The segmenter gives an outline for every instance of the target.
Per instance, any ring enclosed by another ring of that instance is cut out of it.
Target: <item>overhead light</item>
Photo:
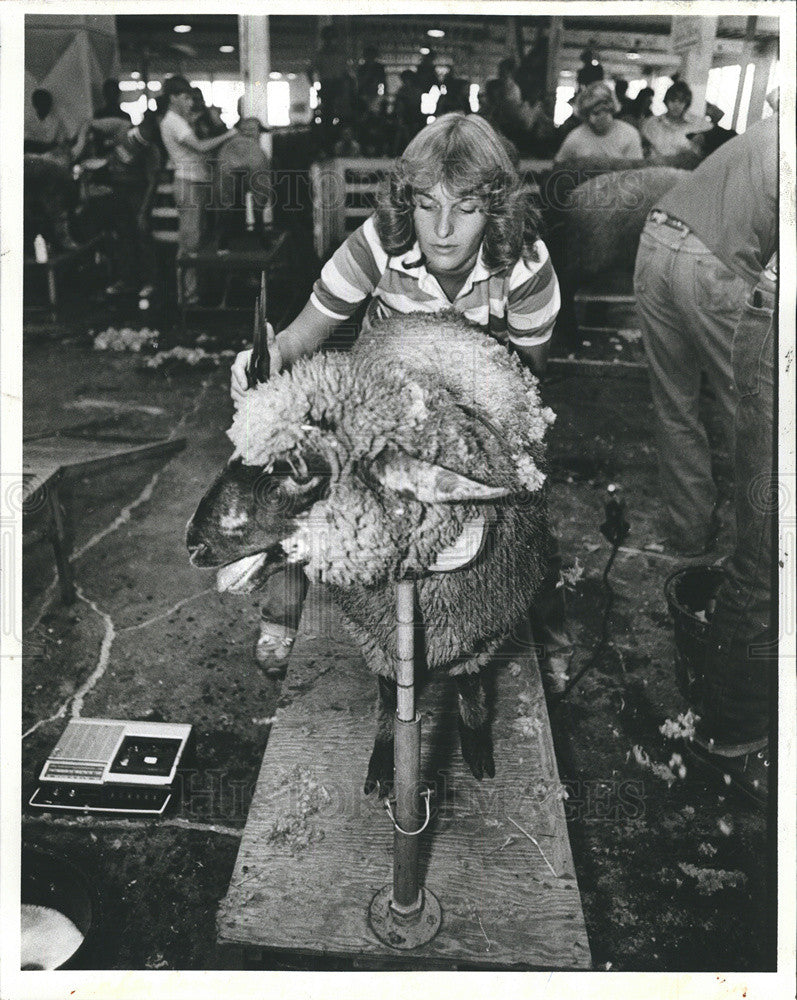
[[[148,85],[148,89],[154,92],[157,92],[161,90],[162,86],[161,82],[157,81],[150,81]]]
[[[445,35],[445,31],[441,29],[430,29],[426,32],[428,36],[434,38],[443,38]]]
[[[131,79],[136,80],[140,79],[140,73],[137,71],[135,71],[130,74],[131,78]]]
[[[227,44],[219,46],[219,53],[230,54],[235,51],[235,47],[232,45]]]
[[[275,71],[271,71],[269,74],[269,79],[278,80],[282,79],[282,73]]]
[[[420,48],[420,54],[424,55],[428,55],[430,53],[430,49],[429,48],[424,46]]]
[[[122,80],[119,84],[120,91],[125,92],[131,92],[139,91],[144,89],[144,82]]]
[[[286,78],[290,81],[291,80],[295,80],[296,78],[296,74],[294,73],[288,73]]]
[[[191,31],[192,27],[186,24],[179,24],[174,26],[173,30],[177,33],[187,33]]]

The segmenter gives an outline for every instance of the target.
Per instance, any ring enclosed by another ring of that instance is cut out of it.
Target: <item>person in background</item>
[[[132,126],[132,119],[128,113],[121,109],[121,94],[118,80],[113,78],[108,78],[103,84],[102,90],[104,103],[95,111],[94,119],[115,118],[123,120],[128,124],[128,127]]]
[[[722,127],[718,124],[724,116],[724,112],[717,106],[711,103],[706,103],[706,114],[712,126],[709,130],[691,133],[687,137],[695,144],[704,159],[726,142],[738,134],[733,130]]]
[[[195,101],[191,86],[185,78],[173,75],[165,81],[163,88],[167,109],[161,124],[161,137],[168,156],[174,168],[174,196],[179,216],[178,255],[195,252],[199,249],[206,232],[206,210],[209,205],[212,191],[207,156],[236,134],[234,129],[215,137],[198,139],[190,124],[195,112]],[[196,271],[191,267],[183,271],[181,299],[183,305],[196,304],[199,298]]]
[[[538,376],[544,372],[550,339],[560,304],[558,284],[546,246],[539,237],[537,216],[499,136],[481,116],[450,113],[429,124],[412,141],[394,165],[374,215],[355,231],[326,263],[300,316],[277,335],[268,327],[272,374],[317,351],[334,330],[368,301],[362,326],[366,330],[387,316],[453,308],[511,350]],[[542,674],[563,685],[572,648],[565,629],[564,590],[560,582],[558,544],[552,535],[548,547],[548,574],[535,608],[537,637],[544,647]],[[300,566],[284,579],[274,582],[266,608],[256,655],[262,665],[285,660],[294,637],[307,584]],[[239,353],[233,366],[231,391],[237,406],[243,403],[246,387],[245,370],[251,351]]]
[[[424,118],[420,110],[420,101],[422,93],[415,71],[411,70],[404,70],[401,74],[401,84],[394,97],[393,113],[395,124],[395,129],[393,141],[393,155],[398,155],[424,125]]]
[[[359,143],[355,140],[351,126],[345,125],[341,130],[341,134],[333,149],[333,155],[336,157],[357,157],[361,155],[361,151]]]
[[[625,114],[621,112],[619,117],[623,120],[634,126],[637,130],[641,132],[643,125],[652,115],[652,104],[654,96],[654,92],[652,88],[646,86],[642,88],[634,99],[630,102],[629,111]]]
[[[612,163],[616,161],[641,162],[643,155],[639,133],[629,124],[614,117],[618,107],[611,87],[602,80],[588,85],[577,94],[575,109],[583,124],[574,129],[565,139],[555,156],[555,164],[586,162],[594,163]]]
[[[267,130],[256,116],[246,116],[240,118],[236,125],[236,129],[239,134],[244,137],[255,141],[259,144],[261,135]]]
[[[320,32],[321,42],[307,74],[312,85],[316,80],[321,84],[319,97],[322,123],[327,126],[350,120],[352,108],[352,83],[345,54],[334,25],[325,25]]]
[[[430,48],[429,52],[423,55],[415,70],[417,84],[422,95],[431,91],[432,87],[439,85],[439,77],[435,61],[436,57],[436,51]]]
[[[227,131],[227,127],[221,117],[220,109],[215,106],[208,106],[205,101],[204,96],[200,88],[193,86],[192,91],[194,103],[192,114],[191,125],[198,139],[220,136]]]
[[[618,108],[617,117],[627,121],[632,112],[633,102],[627,95],[628,87],[628,81],[621,77],[615,77],[614,82],[615,96],[619,106]]]
[[[40,88],[33,91],[30,99],[35,114],[26,116],[24,131],[24,152],[44,156],[68,169],[72,166],[72,140],[63,118],[54,108],[53,94],[48,90]]]
[[[604,79],[604,69],[591,48],[587,48],[580,54],[581,67],[577,73],[577,89],[579,90]]]
[[[666,506],[670,548],[681,555],[703,554],[713,549],[716,533],[716,490],[711,471],[711,448],[698,414],[702,374],[706,372],[719,405],[735,469],[736,541],[710,624],[702,703],[693,749],[726,785],[731,781],[760,801],[766,800],[770,699],[777,662],[777,630],[771,605],[773,518],[777,510],[773,458],[774,276],[768,273],[778,240],[778,119],[774,116],[755,124],[717,150],[666,194],[650,214],[639,244],[634,281],[638,310],[642,323],[654,408],[662,495]]]
[[[449,112],[458,111],[466,114],[470,112],[469,80],[457,77],[452,70],[446,77],[444,82],[445,92],[440,96],[436,109],[436,115],[440,116]]]
[[[155,271],[155,258],[151,232],[151,213],[162,164],[158,135],[159,130],[155,113],[148,110],[139,126],[130,128],[112,150],[108,158],[107,173],[114,193],[114,212],[113,225],[117,238],[117,268],[118,280],[105,291],[110,295],[137,290],[140,299],[149,299],[154,293]]]
[[[688,135],[710,129],[711,125],[705,120],[687,114],[692,102],[692,90],[684,80],[676,80],[665,93],[664,102],[666,109],[665,114],[648,118],[642,126],[641,133],[651,161],[663,161],[687,153],[698,154],[697,148]]]
[[[383,64],[377,60],[377,50],[375,46],[367,45],[363,53],[363,60],[357,68],[357,77],[358,99],[361,117],[375,116],[380,113],[381,106],[386,94],[386,73]]]
[[[543,115],[541,102],[537,100],[533,107],[523,98],[520,87],[515,79],[516,65],[514,59],[508,58],[499,62],[497,79],[488,81],[487,86],[490,119],[499,132],[512,142],[521,153],[526,153],[533,142],[533,133]]]

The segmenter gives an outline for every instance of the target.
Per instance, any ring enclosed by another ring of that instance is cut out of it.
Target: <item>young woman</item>
[[[640,162],[644,156],[639,133],[634,126],[615,117],[619,107],[611,87],[602,80],[591,84],[581,90],[575,100],[575,110],[582,123],[568,134],[555,156],[556,164],[584,161],[611,163],[618,161]]]
[[[560,303],[558,284],[546,247],[538,236],[538,220],[500,137],[482,117],[455,112],[442,116],[426,127],[411,141],[392,169],[375,213],[341,245],[323,268],[309,300],[296,320],[277,335],[268,327],[271,372],[276,372],[318,349],[338,325],[350,318],[369,296],[363,329],[388,315],[454,309],[517,352],[536,375],[544,371],[550,338]],[[305,585],[298,577],[276,580],[267,600],[257,658],[264,666],[286,658],[292,644]],[[246,367],[251,351],[239,353],[232,368],[232,396],[238,403],[246,390]]]
[[[692,91],[685,81],[677,80],[667,90],[664,97],[666,112],[662,115],[648,118],[642,127],[642,138],[649,150],[649,156],[652,161],[665,159],[688,153],[698,156],[699,148],[689,139],[690,134],[706,131],[711,128],[711,123],[704,118],[698,118],[687,114],[692,102]]]

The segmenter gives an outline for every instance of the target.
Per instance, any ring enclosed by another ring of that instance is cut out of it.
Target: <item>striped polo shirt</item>
[[[383,250],[372,215],[360,228],[350,235],[324,266],[311,295],[313,305],[330,318],[341,321],[349,318],[370,294],[371,298],[363,324],[363,329],[388,316],[413,312],[435,312],[453,308],[500,340],[526,348],[549,341],[560,305],[559,287],[547,249],[541,239],[535,242],[537,261],[522,260],[502,270],[491,272],[484,263],[481,247],[473,269],[453,302],[448,299],[434,276],[426,270],[417,241],[409,252],[392,258]]]

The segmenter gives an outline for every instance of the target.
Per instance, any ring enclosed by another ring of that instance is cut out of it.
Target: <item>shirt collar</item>
[[[412,247],[402,255],[388,258],[388,268],[416,277],[421,290],[439,297],[443,293],[435,277],[428,272],[425,265],[422,261],[422,256],[417,239]],[[476,282],[489,277],[490,273],[483,259],[483,243],[479,249],[476,261],[457,296],[458,299],[468,293]]]

